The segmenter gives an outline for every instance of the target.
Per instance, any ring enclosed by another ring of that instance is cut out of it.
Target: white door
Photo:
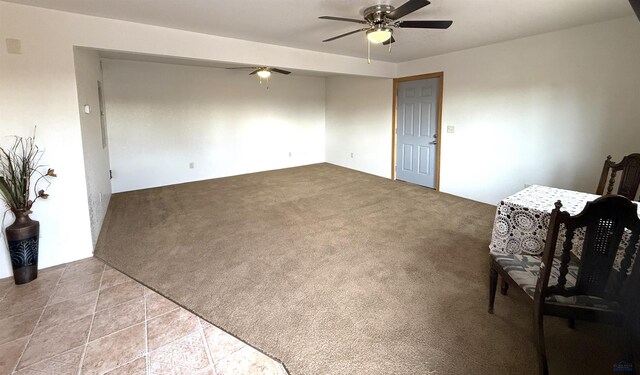
[[[425,186],[431,188],[435,188],[436,176],[436,164],[438,141],[437,127],[438,107],[439,77],[427,79],[399,82],[397,95],[396,162],[396,179]]]

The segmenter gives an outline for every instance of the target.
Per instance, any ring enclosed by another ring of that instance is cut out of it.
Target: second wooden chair
[[[615,185],[618,172],[622,170],[616,194],[624,196],[631,200],[637,200],[637,194],[640,183],[640,153],[634,153],[624,157],[620,163],[612,162],[610,154],[605,161],[596,194],[600,195],[607,194],[612,194]],[[606,194],[605,192],[606,185]]]

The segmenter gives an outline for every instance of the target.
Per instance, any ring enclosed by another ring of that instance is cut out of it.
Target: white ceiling
[[[71,12],[142,23],[279,45],[358,57],[366,57],[366,46],[364,32],[323,44],[323,39],[360,28],[359,24],[318,19],[318,16],[327,15],[351,18],[359,18],[364,8],[376,4],[386,3],[397,7],[403,4],[404,0],[256,0],[216,1],[212,0],[8,0],[17,3]],[[634,15],[628,0],[431,0],[432,4],[407,16],[404,20],[425,20],[449,19],[455,21],[449,30],[401,29],[394,32],[395,40],[390,54],[384,46],[372,46],[372,59],[401,62],[577,26],[632,15]]]

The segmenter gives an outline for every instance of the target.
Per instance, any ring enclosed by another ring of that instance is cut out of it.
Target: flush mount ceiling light
[[[368,40],[373,43],[378,44],[385,42],[391,39],[393,33],[391,29],[386,27],[378,26],[368,31],[367,30],[366,35]]]

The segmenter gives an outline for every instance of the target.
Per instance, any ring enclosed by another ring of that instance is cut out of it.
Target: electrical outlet
[[[292,157],[292,153],[291,150],[288,154],[289,157]]]
[[[195,167],[195,163],[194,162],[190,162],[189,164],[189,168],[192,169]]]
[[[353,158],[354,158],[354,154],[355,153],[351,152],[350,157]]]
[[[447,126],[447,133],[454,133],[455,131],[455,126]]]

